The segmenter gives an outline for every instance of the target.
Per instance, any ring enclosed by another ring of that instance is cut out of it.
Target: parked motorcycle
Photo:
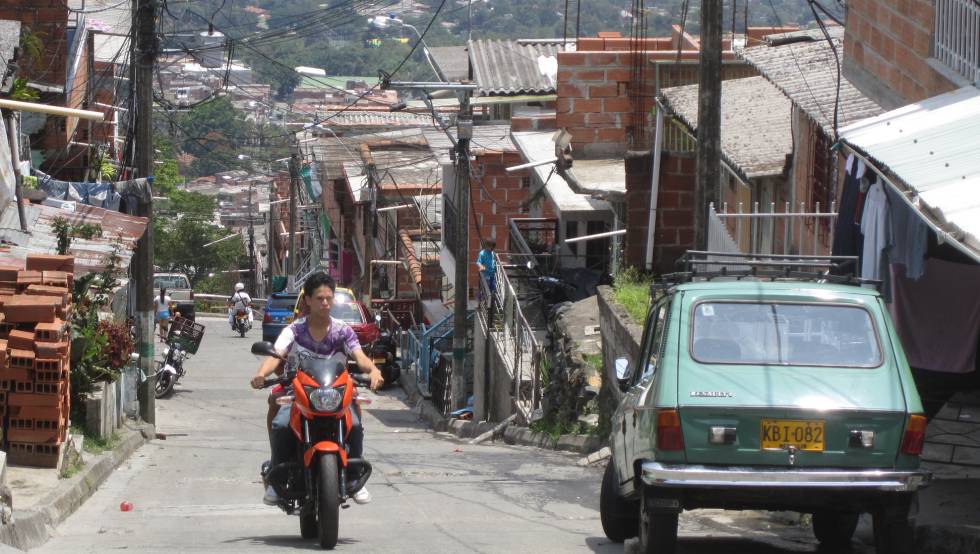
[[[400,376],[400,367],[396,359],[396,343],[390,331],[386,329],[381,329],[381,315],[375,315],[375,320],[380,330],[378,337],[368,345],[367,354],[378,368],[381,372],[384,379],[385,386],[394,383]]]
[[[301,535],[304,539],[317,537],[322,548],[331,549],[337,544],[339,524],[339,507],[348,508],[348,499],[365,485],[372,471],[372,465],[362,458],[348,458],[347,434],[352,425],[352,410],[356,408],[357,388],[355,383],[370,384],[366,376],[347,372],[347,359],[342,355],[325,357],[304,353],[295,365],[287,363],[283,376],[266,380],[265,387],[283,384],[289,391],[277,401],[281,404],[291,406],[290,427],[296,438],[297,460],[271,466],[270,461],[262,465],[262,476],[265,486],[271,485],[279,497],[279,507],[289,515],[299,514]],[[257,342],[252,345],[251,353],[285,360],[269,342]]]
[[[163,358],[157,362],[155,389],[155,398],[162,398],[171,394],[177,381],[185,375],[184,361],[197,352],[203,337],[205,326],[182,317],[179,314],[173,318],[167,335]]]
[[[251,329],[252,325],[246,310],[236,310],[232,325],[232,330],[240,334],[240,337],[244,338],[247,332]]]
[[[189,354],[182,346],[179,342],[168,341],[164,351],[164,355],[163,359],[157,362],[157,376],[155,388],[155,397],[159,399],[171,394],[177,381],[186,374],[183,365],[184,360],[188,358]]]

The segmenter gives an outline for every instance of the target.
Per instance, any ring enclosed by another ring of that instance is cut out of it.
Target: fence
[[[980,83],[980,4],[975,0],[937,0],[935,4],[934,56],[945,65],[972,83]]]
[[[760,203],[752,203],[752,212],[746,212],[743,203],[738,203],[734,212],[730,211],[727,203],[722,204],[722,211],[716,212],[713,202],[710,207],[709,230],[710,251],[768,254],[802,254],[819,255],[828,253],[832,235],[823,229],[833,229],[837,216],[835,203],[831,203],[830,212],[822,212],[820,202],[816,203],[812,212],[806,210],[805,204],[801,202],[798,211],[792,211],[790,202],[784,203],[782,212],[776,212],[776,203],[769,203],[766,211],[760,211]],[[817,224],[825,220],[827,225]]]
[[[451,313],[429,328],[424,325],[408,329],[401,336],[401,357],[407,363],[414,363],[418,390],[426,399],[431,397],[430,383],[431,369],[444,348],[447,336],[451,338],[453,330],[453,316]]]
[[[525,421],[531,421],[533,412],[539,408],[541,399],[540,382],[540,367],[542,356],[541,348],[530,325],[523,313],[518,295],[498,255],[494,253],[496,266],[496,281],[494,290],[490,290],[488,282],[481,275],[480,284],[481,290],[479,311],[480,317],[488,331],[488,338],[494,345],[500,357],[504,362],[513,381],[513,399],[516,409]]]

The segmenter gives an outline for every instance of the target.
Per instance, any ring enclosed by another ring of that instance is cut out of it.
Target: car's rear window
[[[189,289],[191,288],[187,279],[182,276],[154,276],[154,288],[160,289],[161,287],[171,289]]]
[[[353,303],[334,303],[331,309],[331,316],[349,323],[353,323],[357,324],[364,323],[362,316],[357,304]]]
[[[287,310],[292,310],[296,304],[297,296],[295,295],[291,295],[289,296],[275,296],[271,297],[268,303],[268,309]]]
[[[765,303],[705,302],[697,305],[694,312],[691,356],[699,362],[712,363],[767,365],[865,367],[877,367],[882,360],[876,329],[868,312],[864,308],[836,305]]]

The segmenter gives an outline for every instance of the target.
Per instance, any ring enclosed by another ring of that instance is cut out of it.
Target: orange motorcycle
[[[347,438],[352,426],[352,410],[356,410],[357,384],[369,385],[369,379],[359,374],[353,375],[347,371],[347,358],[341,354],[328,357],[305,353],[293,364],[287,362],[282,376],[266,380],[265,387],[280,385],[286,387],[286,393],[277,400],[280,405],[291,405],[289,425],[296,439],[297,461],[284,462],[273,466],[268,462],[263,465],[262,474],[264,485],[273,487],[279,498],[279,507],[289,515],[299,514],[302,538],[319,538],[321,548],[331,549],[337,544],[339,523],[339,507],[348,508],[347,501],[367,482],[372,470],[371,464],[362,458],[348,458]],[[252,345],[251,352],[257,355],[270,356],[286,361],[269,342],[257,342]]]

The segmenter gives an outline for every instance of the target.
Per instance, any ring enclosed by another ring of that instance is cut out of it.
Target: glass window
[[[293,295],[287,296],[273,296],[268,303],[268,308],[271,309],[292,310],[297,300],[297,296]]]
[[[693,358],[699,362],[714,363],[813,366],[875,367],[882,361],[877,334],[869,313],[863,308],[835,305],[761,303],[731,303],[711,302],[698,304],[694,312],[691,352]]]
[[[646,324],[647,328],[640,356],[640,360],[646,360],[645,364],[640,365],[642,369],[636,377],[635,383],[641,381],[656,371],[662,349],[663,337],[667,322],[667,314],[669,310],[669,302],[665,300],[660,302],[654,307]]]
[[[362,316],[357,304],[351,303],[335,303],[331,309],[331,316],[348,323],[364,323]]]
[[[154,276],[154,288],[159,289],[163,287],[170,289],[189,289],[191,288],[186,278],[182,276]]]

